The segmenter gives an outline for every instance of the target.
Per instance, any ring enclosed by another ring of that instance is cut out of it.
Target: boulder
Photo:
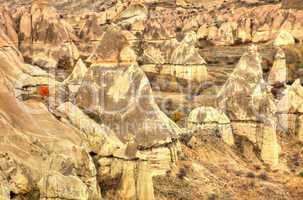
[[[212,107],[200,107],[195,109],[190,113],[190,114],[188,118],[188,123],[187,127],[195,132],[196,132],[200,133],[204,131],[211,134],[215,134],[221,137],[223,141],[229,145],[234,145],[234,140],[232,131],[230,121],[226,115]]]
[[[245,53],[244,53],[236,67],[225,84],[222,88],[218,95],[219,103],[219,107],[224,110],[227,115],[231,121],[235,120],[250,121],[259,121],[262,119],[262,115],[270,114],[275,112],[275,108],[272,97],[268,95],[263,78],[263,74],[261,64],[261,58],[258,52],[257,47],[253,46]]]
[[[140,146],[149,147],[164,144],[173,140],[171,139],[176,137],[180,131],[178,127],[167,117],[162,113],[154,101],[149,83],[143,72],[134,64],[130,66],[103,67],[102,65],[98,64],[90,67],[79,90],[77,97],[77,105],[98,116],[102,119],[104,124],[108,124],[117,131],[117,135],[121,141],[125,141],[126,134],[129,133],[134,134],[136,143]],[[121,122],[123,126],[114,127]],[[104,80],[102,88],[100,80]],[[148,121],[149,128],[145,129]],[[99,94],[105,94],[100,97]],[[135,116],[136,122],[133,122]],[[106,101],[106,104],[101,103]],[[106,99],[100,99],[101,97]]]

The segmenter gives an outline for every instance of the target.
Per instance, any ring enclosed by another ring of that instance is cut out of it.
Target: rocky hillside
[[[187,0],[60,0],[10,0],[0,1],[0,200],[195,200],[301,200],[303,196],[303,86],[303,13],[301,1],[235,0],[215,0],[209,1]]]

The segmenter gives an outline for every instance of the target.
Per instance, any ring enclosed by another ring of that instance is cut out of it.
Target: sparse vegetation
[[[178,111],[174,112],[171,114],[171,119],[175,122],[177,123],[178,122],[184,117],[184,114],[182,112]]]
[[[256,177],[254,173],[252,172],[248,172],[246,176],[248,178],[255,178]]]
[[[267,176],[266,172],[264,172],[260,174],[259,173],[258,178],[263,180],[266,181],[268,180],[268,174]]]

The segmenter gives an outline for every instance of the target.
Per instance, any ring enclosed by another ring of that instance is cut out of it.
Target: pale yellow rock
[[[198,51],[199,50],[195,48],[195,44],[197,41],[197,36],[195,32],[192,31],[187,33],[182,41],[173,51],[170,59],[170,63],[177,64],[181,64],[185,65],[189,64],[206,64],[205,60],[202,58]]]
[[[283,113],[295,113],[300,112],[298,113],[303,113],[303,88],[301,84],[299,79],[298,79],[290,86],[288,86],[284,93],[286,94],[282,97],[282,98],[277,104],[278,112]]]
[[[142,4],[138,4],[134,3],[127,7],[127,9],[123,10],[116,18],[116,20],[118,20],[120,24],[132,24],[139,21],[143,21],[146,20],[148,13],[148,9]]]
[[[18,168],[17,172],[13,177],[14,182],[12,186],[11,186],[15,192],[21,194],[25,194],[29,192],[31,190],[30,185],[30,181],[26,175],[22,172],[20,168]]]
[[[298,126],[297,130],[297,134],[299,141],[303,142],[303,115],[300,115],[297,120]]]
[[[0,184],[0,200],[10,200],[8,188],[5,188],[5,186]]]
[[[222,137],[221,135],[223,141],[227,144],[231,146],[235,144],[235,142],[231,126],[229,125],[219,125],[220,131],[222,133]]]
[[[268,83],[272,85],[279,83],[285,83],[287,79],[287,70],[286,59],[284,51],[280,48],[279,47],[277,54],[276,54],[274,62],[269,74],[268,79]]]
[[[279,32],[274,42],[274,45],[277,46],[282,46],[295,44],[295,40],[292,34],[287,31],[283,30]]]
[[[192,111],[191,112],[188,118],[188,126],[190,129],[192,125],[198,123],[210,123],[229,124],[230,122],[230,121],[227,116],[223,113],[212,107],[201,107],[197,108]]]
[[[208,37],[209,33],[208,25],[206,24],[204,24],[198,29],[197,34],[197,38],[200,39],[206,39]]]
[[[55,59],[48,57],[43,53],[38,53],[34,55],[33,55],[32,59],[32,63],[35,65],[40,66],[38,67],[44,68],[49,70],[57,68],[58,63]]]
[[[249,19],[242,19],[242,20],[238,26],[237,31],[237,38],[239,38],[241,42],[245,43],[248,42],[252,41],[251,27],[252,21],[251,23],[251,19],[247,18]]]
[[[234,32],[237,28],[237,24],[235,23],[230,22],[226,22],[221,25],[218,31],[218,41],[214,41],[218,44],[223,45],[231,45],[235,43],[235,39]]]
[[[142,161],[138,163],[138,171],[136,187],[137,187],[137,199],[140,200],[155,200],[154,193],[152,177],[151,172],[149,168],[148,164],[146,161]]]
[[[215,41],[218,35],[218,28],[215,26],[210,26],[208,30],[208,39],[211,40]]]
[[[256,32],[253,36],[252,41],[255,43],[263,42],[267,41],[271,39],[271,35],[270,31],[260,31]]]
[[[278,167],[279,163],[279,156],[281,149],[279,145],[277,140],[276,129],[276,125],[274,124],[264,124],[262,128],[263,129],[262,132],[263,135],[261,153],[261,157],[264,162],[274,168]]]
[[[59,173],[55,172],[48,172],[50,173],[46,175],[39,181],[38,186],[40,193],[40,199],[43,200],[56,199],[54,198],[63,199],[84,200],[88,200],[89,197],[88,190],[87,186],[78,178],[74,176],[65,176]]]
[[[90,151],[97,153],[98,155],[107,156],[113,155],[117,150],[123,147],[122,143],[115,135],[112,130],[107,127],[103,125],[98,124],[86,115],[76,106],[69,102],[68,102],[58,106],[57,110],[67,115],[71,123],[81,130],[85,135],[86,133]]]
[[[173,164],[172,158],[174,157],[173,155],[175,152],[175,150],[172,150],[172,152],[169,148],[165,147],[157,147],[159,148],[154,148],[144,151],[140,151],[141,155],[142,153],[142,158],[143,158],[147,159],[150,171],[150,174],[153,176],[159,176],[164,175],[170,170],[171,166],[171,164]]]
[[[64,80],[63,84],[67,85],[72,93],[76,93],[78,90],[86,73],[88,69],[84,63],[81,58],[80,58],[76,64],[71,74]]]
[[[257,135],[258,127],[259,126],[255,123],[237,122],[231,122],[232,129],[234,134],[242,136],[245,136],[250,141],[255,144],[260,148],[261,148],[261,143],[262,139],[261,137]]]
[[[195,109],[189,114],[187,127],[192,130],[206,130],[209,132],[214,132],[218,131],[218,132],[221,136],[223,141],[227,144],[230,145],[234,145],[234,139],[231,127],[230,121],[226,115],[222,112],[219,111],[214,108],[210,107],[200,107]]]
[[[5,174],[2,174],[1,170],[0,173],[0,200],[10,200],[10,194],[9,194],[10,192],[8,183],[4,175]]]
[[[131,161],[128,161],[123,164],[123,168],[120,186],[119,190],[119,194],[123,199],[128,200],[135,200],[136,198],[136,189],[135,170],[135,163]]]
[[[120,61],[123,62],[127,62],[131,63],[136,61],[137,60],[137,56],[134,50],[130,47],[125,47],[125,49],[124,47],[120,53]]]

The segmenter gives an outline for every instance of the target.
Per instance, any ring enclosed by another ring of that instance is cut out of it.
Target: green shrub
[[[301,171],[298,175],[298,176],[303,178],[303,171]]]

